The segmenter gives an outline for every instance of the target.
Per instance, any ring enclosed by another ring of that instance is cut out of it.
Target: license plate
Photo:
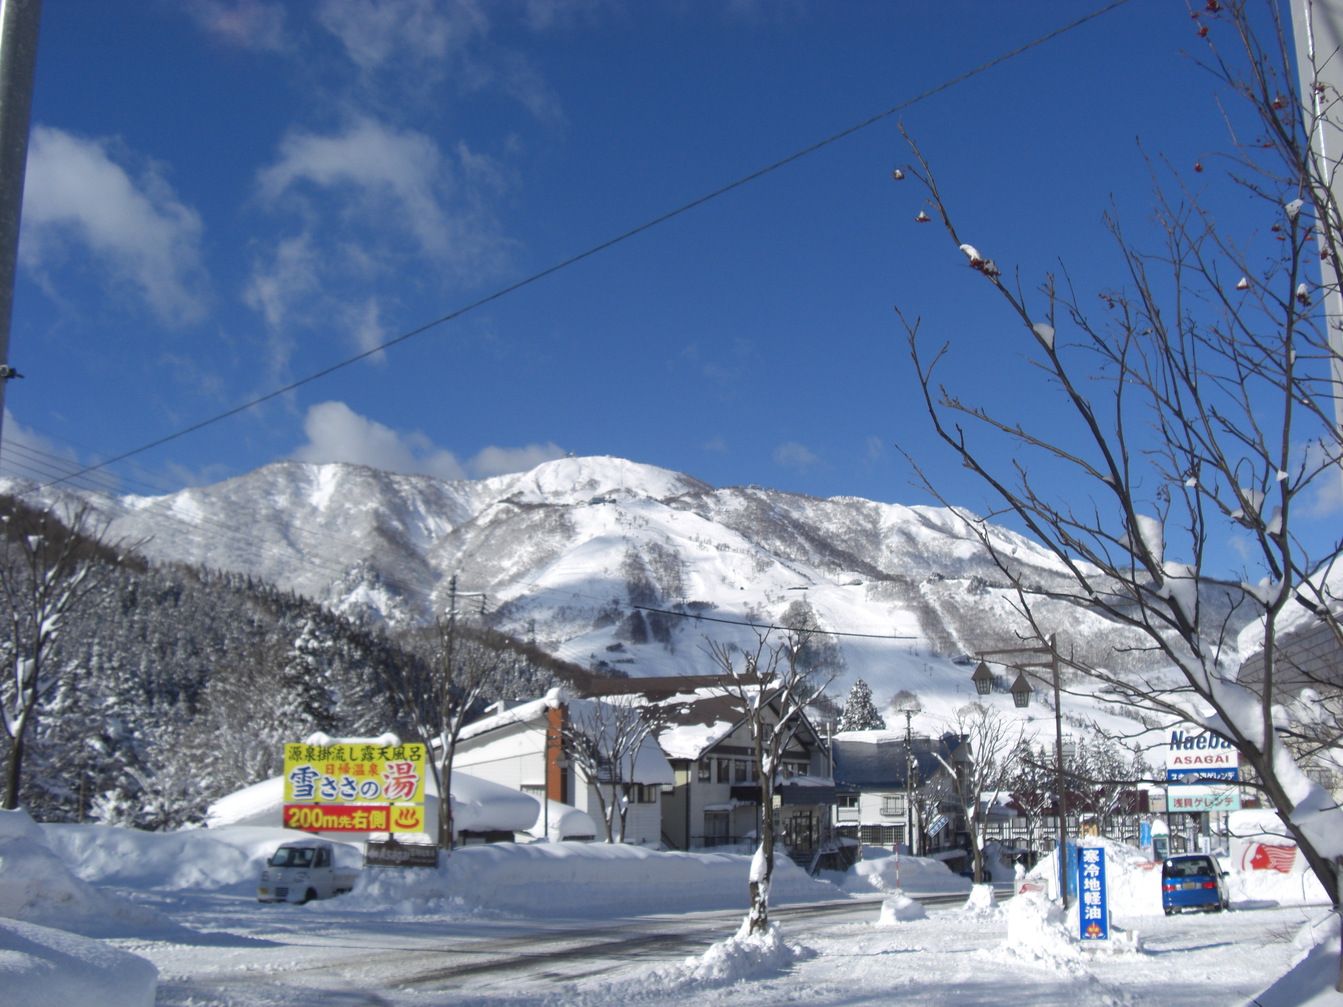
[[[1194,890],[1199,888],[1200,884],[1196,882],[1183,882],[1180,886],[1182,890]]]

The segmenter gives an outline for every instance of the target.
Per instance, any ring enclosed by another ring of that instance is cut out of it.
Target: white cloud
[[[460,463],[452,452],[436,446],[421,433],[403,434],[358,414],[342,402],[330,401],[310,407],[304,421],[304,431],[308,440],[291,455],[297,460],[315,463],[346,462],[404,474],[424,474],[447,480],[482,478],[529,470],[542,462],[565,456],[563,450],[552,443],[515,448],[487,447],[465,464]]]
[[[304,421],[304,431],[309,441],[297,449],[292,456],[297,460],[317,463],[340,462],[363,465],[404,474],[421,473],[452,480],[464,478],[465,473],[451,452],[436,450],[425,451],[423,442],[418,443],[419,451],[392,429],[357,414],[342,402],[330,401],[310,406]]]
[[[543,445],[530,445],[520,448],[486,447],[467,463],[467,467],[476,479],[527,471],[545,462],[564,457],[566,453],[551,441]]]
[[[423,250],[440,256],[450,249],[456,228],[444,205],[451,183],[451,167],[432,138],[412,130],[400,130],[362,115],[353,120],[343,133],[323,136],[294,129],[281,142],[279,161],[259,173],[258,183],[263,196],[272,201],[304,183],[343,195],[349,209],[364,216],[368,222],[386,224],[389,212],[400,227],[414,235]]]
[[[55,128],[35,126],[30,137],[22,224],[21,260],[51,287],[61,286],[51,270],[68,259],[75,246],[86,251],[119,293],[129,289],[164,323],[179,325],[199,320],[205,312],[207,283],[201,264],[200,246],[203,227],[199,215],[177,197],[156,165],[148,165],[135,176],[113,157],[113,142],[83,138]]]
[[[1343,469],[1336,459],[1338,447],[1336,442],[1311,441],[1303,449],[1303,471],[1319,471],[1313,478],[1307,492],[1303,496],[1304,507],[1296,513],[1318,520],[1336,519],[1343,511]]]
[[[803,472],[820,461],[820,458],[805,446],[797,442],[791,441],[777,446],[773,453],[774,462],[783,467],[796,469]]]
[[[290,324],[291,317],[302,310],[321,289],[318,274],[319,264],[313,249],[311,236],[306,233],[280,240],[266,258],[260,258],[254,263],[252,276],[243,290],[243,302],[263,316],[270,334],[264,370],[267,385],[277,383],[285,374],[297,340]]]
[[[184,0],[184,10],[208,33],[230,45],[243,49],[263,51],[282,51],[287,48],[285,28],[285,11],[282,5],[264,0]]]
[[[3,444],[0,453],[0,475],[43,482],[83,468],[84,464],[72,449],[56,443],[15,421],[7,407],[3,414]]]
[[[316,15],[321,25],[341,41],[350,59],[363,70],[372,70],[407,57],[427,62],[439,62],[474,38],[483,35],[488,27],[488,19],[477,0],[400,0],[394,3],[383,0],[322,0]]]

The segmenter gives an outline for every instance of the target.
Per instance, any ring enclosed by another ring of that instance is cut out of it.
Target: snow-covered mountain
[[[612,457],[555,459],[523,474],[454,483],[342,464],[277,463],[226,482],[158,497],[88,498],[115,538],[138,543],[146,557],[246,573],[300,593],[350,616],[396,626],[426,622],[446,610],[454,576],[463,611],[484,606],[496,624],[578,664],[639,675],[708,673],[705,639],[754,641],[749,623],[768,626],[806,615],[829,632],[837,695],[862,676],[883,701],[898,689],[970,692],[968,671],[949,659],[990,647],[1013,646],[1022,627],[1000,576],[958,517],[943,508],[884,504],[856,498],[819,499],[757,487],[715,489],[689,476]],[[1111,654],[1120,631],[1092,612],[1061,606],[1050,616],[1061,636],[1083,651]],[[1002,544],[1041,585],[1063,577],[1058,561],[1027,539],[1002,529]],[[5,489],[32,502],[47,502],[58,491],[10,482]]]

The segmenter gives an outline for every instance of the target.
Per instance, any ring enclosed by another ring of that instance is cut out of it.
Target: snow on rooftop
[[[533,796],[460,772],[453,772],[451,783],[454,825],[458,831],[525,831],[533,827],[540,812],[539,802]],[[240,826],[280,827],[283,823],[283,777],[273,777],[225,797],[211,805],[207,813],[207,827]],[[432,775],[425,780],[425,823],[436,823],[438,799],[434,781]]]

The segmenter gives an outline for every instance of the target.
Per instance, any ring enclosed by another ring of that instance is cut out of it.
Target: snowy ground
[[[603,846],[499,847],[459,851],[446,872],[369,871],[351,896],[303,906],[258,906],[253,899],[254,869],[284,834],[255,829],[152,835],[94,827],[34,827],[16,812],[0,814],[0,916],[0,997],[7,1004],[22,980],[25,1006],[103,1004],[239,1007],[497,1005],[698,1007],[798,1003],[826,1007],[897,1003],[919,1007],[1021,1004],[1122,1007],[1179,1004],[1183,1007],[1341,1007],[1343,997],[1328,990],[1337,968],[1337,921],[1300,876],[1232,876],[1232,913],[1165,918],[1160,910],[1156,876],[1123,848],[1112,849],[1114,921],[1127,932],[1118,951],[1081,951],[1048,916],[1049,904],[1028,896],[998,904],[938,866],[905,859],[901,883],[939,891],[953,903],[922,908],[881,889],[893,872],[872,867],[822,884],[783,867],[777,937],[764,942],[735,939],[745,895],[745,860],[733,857],[685,858]],[[71,950],[58,948],[74,930],[97,938]],[[147,971],[136,962],[151,962],[158,970],[156,990]],[[98,980],[104,985],[97,1000],[87,993]],[[60,873],[70,863],[80,878]]]

